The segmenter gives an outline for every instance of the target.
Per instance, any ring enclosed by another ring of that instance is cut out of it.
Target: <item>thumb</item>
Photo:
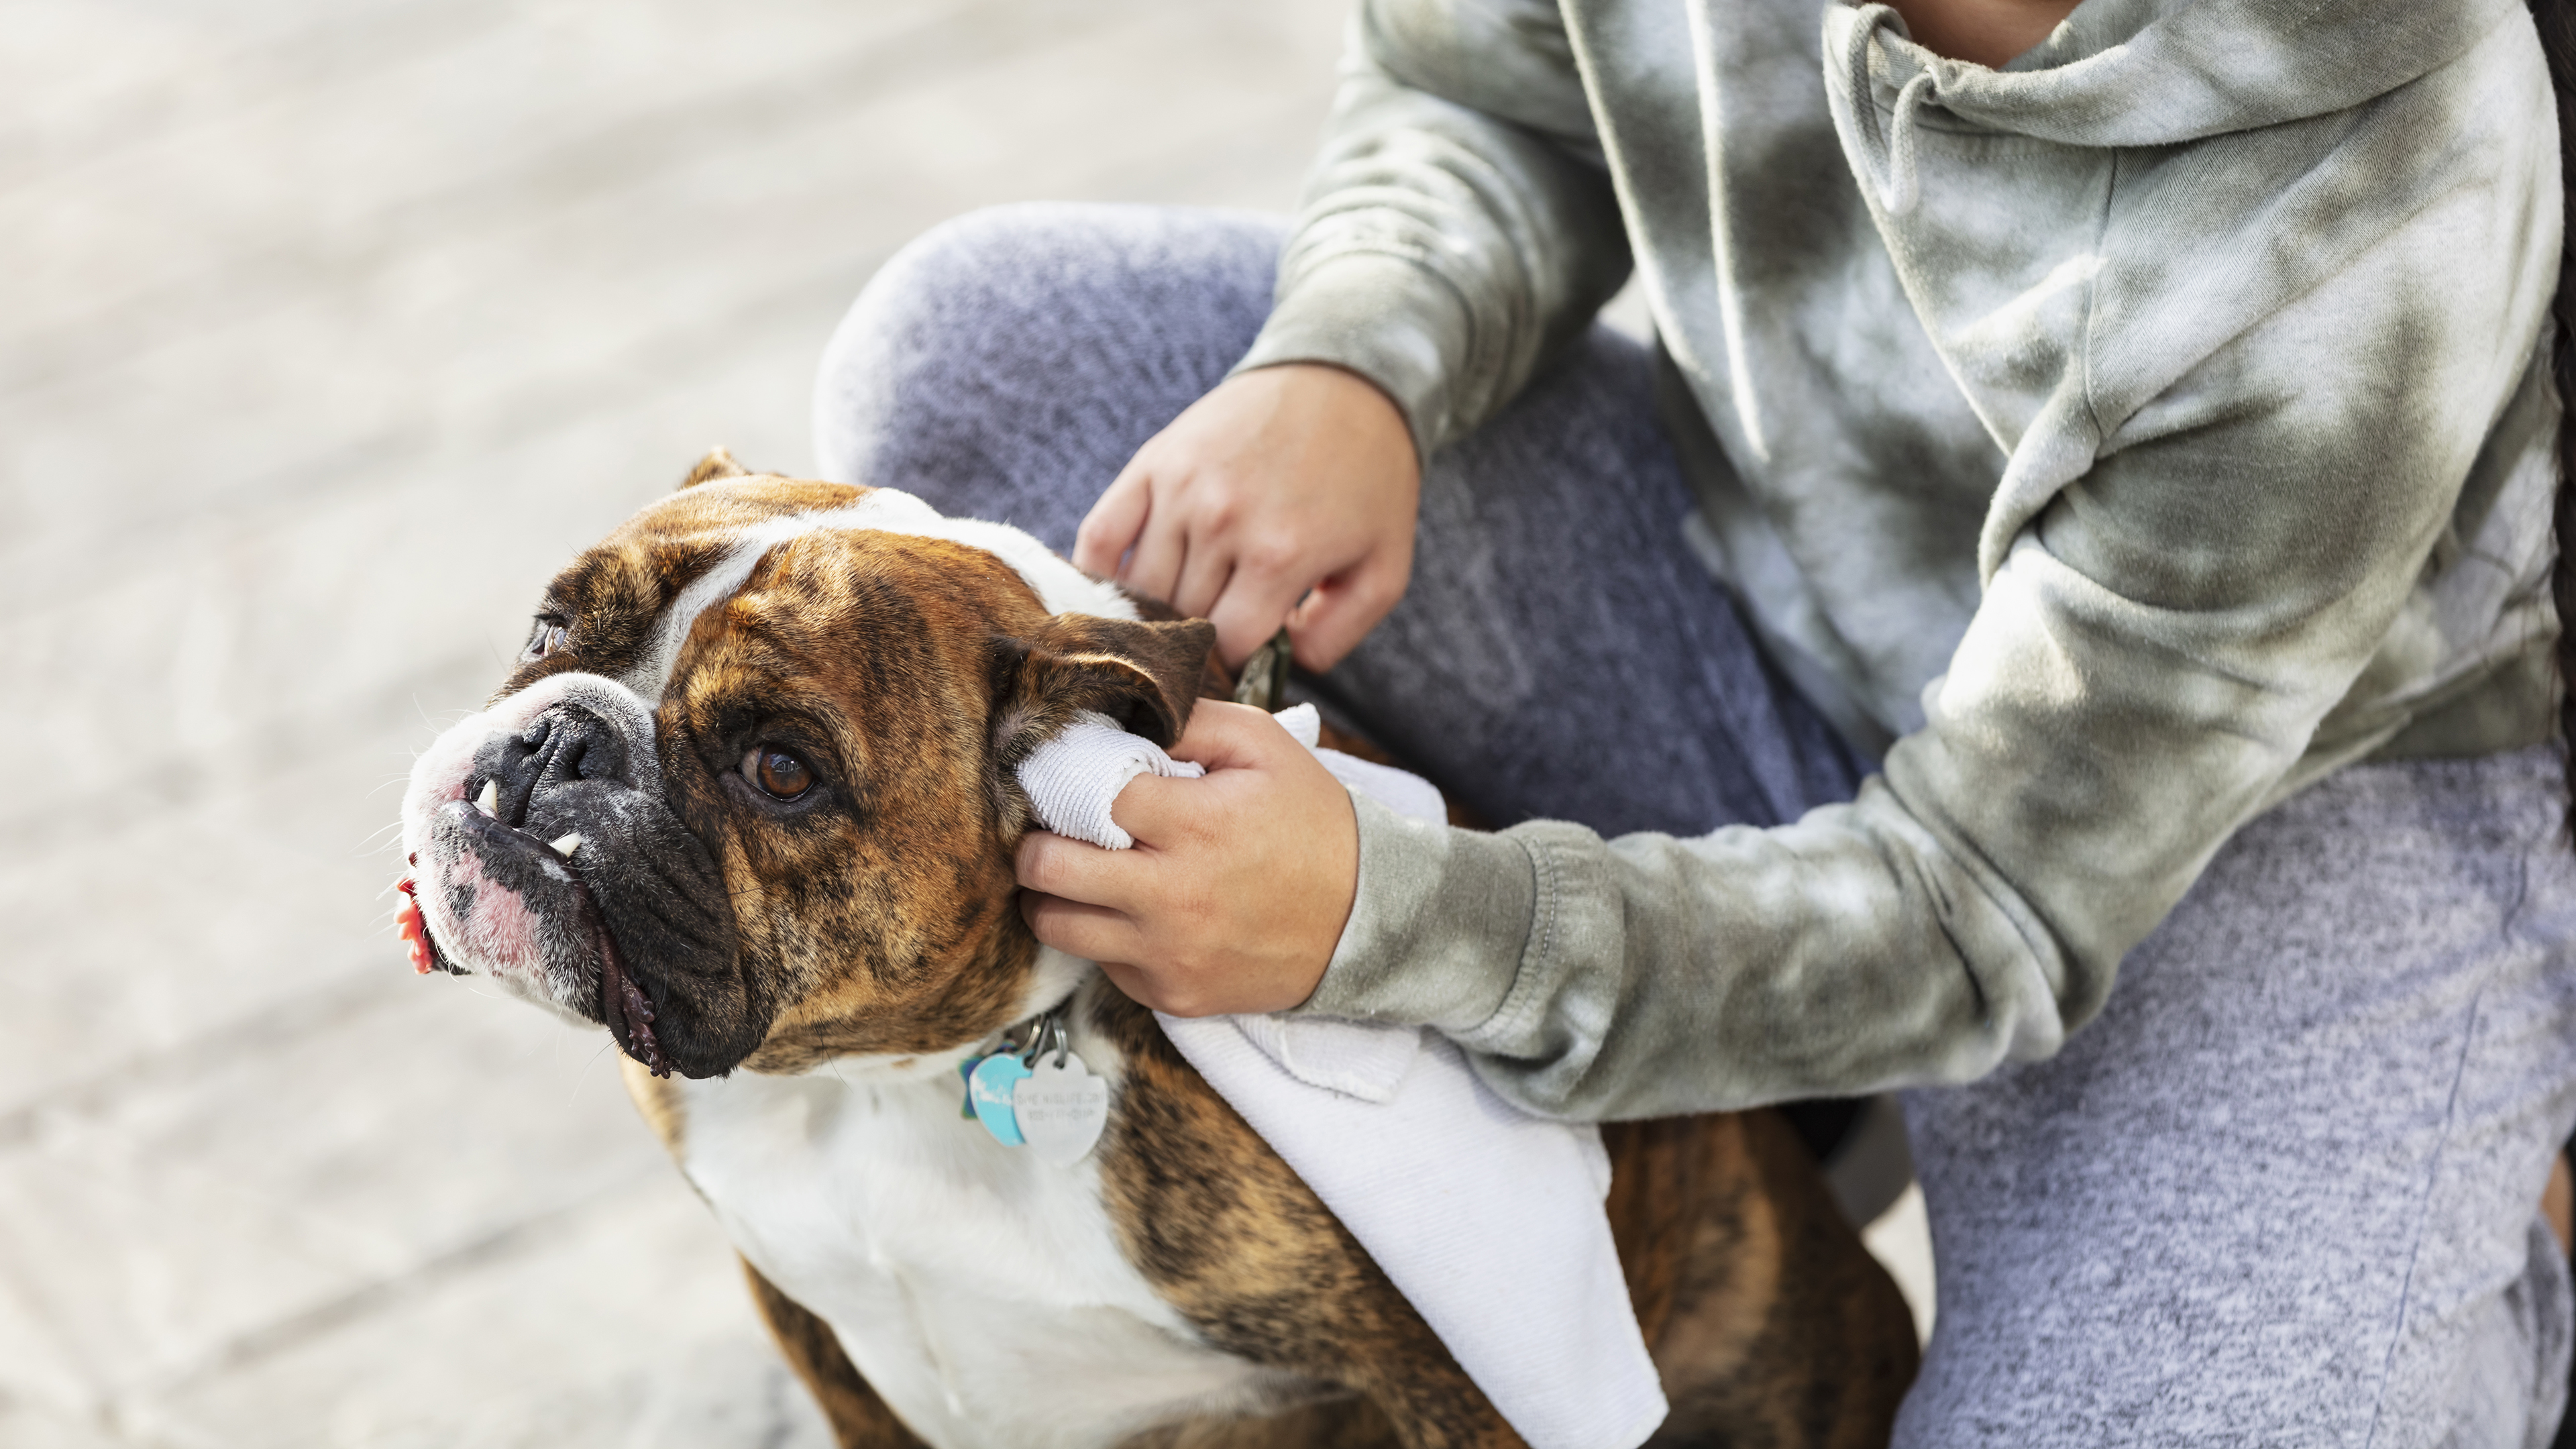
[[[1078,567],[1099,577],[1115,577],[1119,563],[1141,534],[1152,500],[1147,476],[1131,464],[1098,499],[1078,527],[1072,561]]]
[[[1280,748],[1303,750],[1277,721],[1260,709],[1218,700],[1201,700],[1196,705],[1182,735],[1169,752],[1174,758],[1199,763],[1212,773],[1229,769],[1257,767],[1276,759]]]
[[[1312,672],[1323,672],[1339,662],[1387,615],[1401,598],[1409,579],[1410,555],[1382,549],[1375,551],[1341,574],[1326,579],[1291,613],[1287,623],[1298,665]]]

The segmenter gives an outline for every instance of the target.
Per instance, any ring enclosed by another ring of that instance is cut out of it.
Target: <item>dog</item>
[[[520,658],[485,710],[444,732],[414,766],[403,807],[403,932],[419,968],[473,974],[615,1041],[635,1104],[739,1249],[759,1311],[845,1446],[1493,1446],[1520,1441],[1350,1233],[1097,968],[1037,943],[1016,908],[1012,850],[1032,821],[1012,767],[1083,710],[1169,746],[1200,695],[1224,689],[1210,628],[1084,574],[1015,528],[943,517],[907,494],[749,473],[720,451],[552,580]],[[1761,1111],[1606,1126],[1612,1227],[1632,1300],[1672,1409],[1654,1444],[1884,1444],[1918,1352],[1904,1301],[1835,1210],[1816,1168],[1781,1118]],[[1056,1007],[1073,1052],[1108,1084],[1108,1117],[1094,1149],[1070,1167],[1052,1166],[961,1119],[961,1069]]]

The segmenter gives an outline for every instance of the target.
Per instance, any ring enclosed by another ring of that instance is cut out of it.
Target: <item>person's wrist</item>
[[[1313,999],[1339,953],[1358,902],[1360,851],[1357,797],[1338,780],[1334,781],[1341,812],[1341,831],[1334,838],[1340,848],[1333,853],[1333,868],[1324,873],[1330,883],[1324,896],[1325,908],[1317,913],[1319,918],[1330,922],[1330,932],[1323,937],[1320,955],[1311,953],[1296,1000],[1284,1009],[1294,1011]]]
[[[1284,278],[1269,318],[1236,370],[1241,371],[1290,361],[1337,365],[1369,380],[1396,403],[1414,443],[1417,463],[1456,433],[1449,400],[1451,390],[1474,372],[1469,344],[1477,329],[1462,296],[1421,264],[1401,256],[1362,250],[1301,259]]]
[[[1395,465],[1408,473],[1419,474],[1420,460],[1404,405],[1386,385],[1361,370],[1338,363],[1313,360],[1289,360],[1247,368],[1227,380],[1226,386],[1243,379],[1262,379],[1284,392],[1301,395],[1301,408],[1329,416],[1343,439],[1361,442],[1378,462]]]
[[[1538,900],[1539,882],[1529,850],[1511,835],[1461,830],[1408,816],[1374,799],[1353,797],[1358,850],[1352,909],[1316,987],[1296,1009],[1301,1014],[1429,1026],[1454,1035],[1491,1019],[1516,980]]]
[[[1418,479],[1420,463],[1410,425],[1401,405],[1386,388],[1364,374],[1335,364],[1307,364],[1330,380],[1318,384],[1334,389],[1338,408],[1355,424],[1354,433],[1365,433],[1379,462],[1410,481]]]

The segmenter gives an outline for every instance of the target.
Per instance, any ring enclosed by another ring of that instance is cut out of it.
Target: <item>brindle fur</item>
[[[1125,1252],[1157,1290],[1213,1343],[1245,1358],[1356,1391],[1400,1426],[1400,1441],[1412,1446],[1502,1446],[1519,1442],[1415,1311],[1314,1193],[1190,1067],[1143,1008],[1112,990],[1090,1000],[1091,1025],[1115,1042],[1124,1060],[1124,1079],[1111,1128],[1100,1149],[1104,1181]]]
[[[814,1394],[842,1449],[929,1449],[899,1419],[850,1362],[830,1325],[787,1296],[746,1261],[742,1266],[755,1303],[784,1358]]]
[[[669,798],[722,863],[742,934],[745,969],[768,972],[781,1007],[747,1069],[793,1072],[839,1055],[933,1053],[981,1040],[1009,1024],[1037,946],[1016,911],[1010,852],[1028,817],[1008,765],[1076,708],[1104,708],[1162,740],[1179,733],[1194,693],[1225,693],[1203,623],[1050,618],[1018,575],[987,552],[927,538],[820,532],[773,549],[732,602],[697,621],[659,717]],[[1144,1010],[1106,988],[1085,991],[1089,1022],[1124,1054],[1110,1125],[1096,1151],[1123,1249],[1160,1294],[1216,1346],[1343,1390],[1341,1397],[1258,1419],[1192,1421],[1139,1435],[1129,1449],[1319,1445],[1488,1446],[1519,1442],[1407,1302],[1314,1194],[1177,1054]],[[1794,1137],[1774,1114],[1759,1112],[1609,1126],[1612,1224],[1638,1313],[1675,1410],[1655,1443],[1858,1446],[1884,1442],[1917,1358],[1910,1319],[1896,1290],[1841,1220]],[[862,490],[751,475],[714,454],[692,471],[687,491],[644,512],[558,578],[544,608],[575,623],[561,655],[521,666],[501,694],[565,667],[616,675],[639,654],[662,604],[721,554],[720,533],[773,515],[847,506]],[[753,1294],[785,1353],[851,1449],[919,1443],[862,1380],[824,1323],[753,1273]],[[753,737],[795,745],[822,777],[824,798],[789,817],[747,809],[727,780]],[[629,1068],[636,1103],[676,1157],[687,1127],[672,1087]]]

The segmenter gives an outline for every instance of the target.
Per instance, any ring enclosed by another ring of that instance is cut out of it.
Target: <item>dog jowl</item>
[[[424,964],[487,972],[510,991],[608,1027],[620,1047],[651,1070],[702,1076],[727,1070],[755,1048],[771,1014],[764,981],[743,972],[733,910],[714,856],[670,804],[651,717],[630,692],[597,677],[563,673],[537,682],[439,743],[451,781],[421,773],[406,812],[406,845],[414,873],[405,889],[419,915]]]

